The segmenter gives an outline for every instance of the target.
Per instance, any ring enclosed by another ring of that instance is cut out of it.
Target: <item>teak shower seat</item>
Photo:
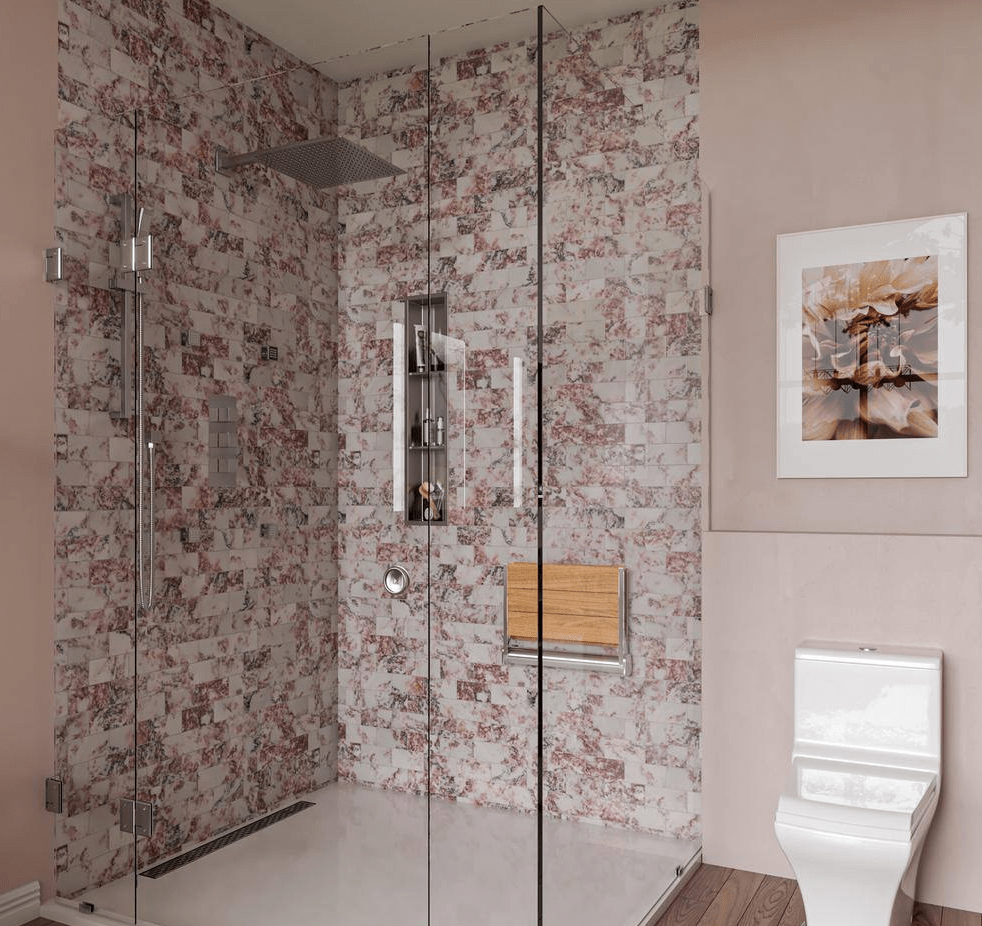
[[[627,617],[626,568],[618,566],[566,564],[543,564],[543,664],[552,667],[589,669],[629,675],[631,670]],[[536,665],[538,658],[538,567],[536,563],[511,563],[507,565],[504,595],[504,663]]]

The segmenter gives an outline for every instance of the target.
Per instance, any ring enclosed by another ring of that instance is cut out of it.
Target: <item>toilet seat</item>
[[[792,762],[791,781],[779,800],[776,823],[840,835],[909,842],[938,792],[938,775],[932,772],[809,757],[797,757]]]

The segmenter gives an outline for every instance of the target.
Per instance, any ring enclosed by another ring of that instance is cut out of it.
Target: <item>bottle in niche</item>
[[[436,446],[444,446],[445,433],[444,435],[445,428],[443,416],[439,416],[437,420],[436,429]]]
[[[422,439],[421,446],[426,447],[430,446],[432,418],[430,416],[430,410],[427,406],[422,425]]]
[[[419,413],[418,410],[414,416],[413,423],[410,430],[410,446],[418,447],[422,445],[422,432]]]

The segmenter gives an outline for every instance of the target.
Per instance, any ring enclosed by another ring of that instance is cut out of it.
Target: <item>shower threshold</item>
[[[398,921],[409,926],[510,926],[535,920],[537,855],[535,815],[432,799],[428,822],[426,798],[339,782],[305,797],[317,805],[154,879],[138,879],[139,924],[156,926],[350,926]],[[559,926],[645,926],[664,909],[700,861],[699,845],[594,824],[548,819],[544,821],[544,923]],[[133,880],[125,878],[70,901],[53,901],[42,908],[43,915],[69,926],[132,923]],[[78,913],[79,900],[94,904],[94,914]],[[427,884],[427,830],[430,838],[430,880]]]

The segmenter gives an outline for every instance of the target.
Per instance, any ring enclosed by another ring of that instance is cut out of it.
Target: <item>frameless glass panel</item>
[[[140,793],[156,807],[153,835],[141,843],[140,917],[167,926],[196,923],[359,923],[393,916],[425,923],[426,883],[425,745],[426,691],[425,549],[398,545],[405,519],[393,511],[393,323],[404,319],[406,296],[425,291],[425,105],[417,84],[425,74],[425,43],[386,50],[384,58],[278,68],[283,54],[256,41],[252,56],[276,73],[155,105],[147,115],[140,178],[157,257],[145,291],[148,427],[156,439],[156,600],[140,632]],[[386,564],[406,564],[412,581],[407,598],[390,598],[382,582]],[[361,93],[361,82],[385,68],[375,93]]]
[[[338,871],[339,887],[347,897],[345,924],[399,919],[414,925],[427,922],[427,743],[428,699],[427,634],[428,566],[425,527],[420,526],[423,500],[415,489],[429,480],[428,452],[422,448],[422,428],[427,406],[435,408],[431,333],[437,326],[430,308],[427,253],[427,46],[424,38],[335,62],[326,68],[339,82],[339,130],[342,136],[387,160],[404,173],[387,179],[338,188],[339,240],[339,471],[339,779],[353,816],[347,840],[356,833],[363,846],[357,855],[344,854]],[[404,570],[407,586],[383,593],[382,575],[393,566]]]
[[[64,284],[59,285],[56,298],[55,441],[56,456],[55,645],[55,774],[62,782],[62,807],[55,825],[55,874],[57,896],[73,910],[81,903],[101,903],[105,891],[113,891],[113,910],[128,919],[134,916],[135,841],[121,824],[125,802],[134,794],[134,584],[132,579],[133,531],[133,427],[125,406],[132,402],[131,381],[120,373],[132,364],[132,328],[124,323],[134,295],[134,278],[123,266],[127,251],[123,241],[134,218],[136,117],[90,72],[73,71],[68,63],[84,40],[84,25],[69,17],[69,37],[62,51],[65,79],[62,122],[56,137],[56,235],[64,251]]]
[[[537,707],[535,662],[506,660],[505,587],[512,569],[536,567],[535,433],[536,305],[535,15],[525,11],[434,36],[431,43],[431,286],[446,298],[448,361],[447,472],[445,519],[430,522],[430,671],[432,682],[430,738],[430,921],[433,925],[530,923],[535,921],[537,886]],[[516,632],[514,644],[535,653],[526,626]]]
[[[545,464],[543,547],[543,697],[545,732],[544,923],[639,925],[659,907],[698,851],[699,739],[699,321],[696,291],[700,283],[700,198],[697,170],[696,10],[682,3],[565,30],[549,22],[545,53],[545,220],[543,401]]]

